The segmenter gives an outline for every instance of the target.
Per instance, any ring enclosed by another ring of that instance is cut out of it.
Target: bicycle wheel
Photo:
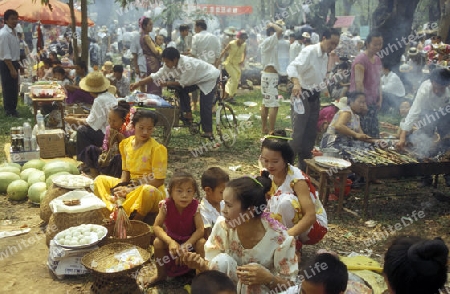
[[[220,103],[216,111],[216,131],[219,136],[221,141],[220,143],[229,148],[233,146],[236,140],[238,133],[238,129],[237,131],[238,126],[237,119],[230,105],[224,103]]]
[[[165,115],[160,112],[157,110],[153,110],[154,112],[158,114],[158,122],[152,134],[152,137],[160,143],[167,147],[170,141],[171,137],[171,129],[172,125],[168,120]]]

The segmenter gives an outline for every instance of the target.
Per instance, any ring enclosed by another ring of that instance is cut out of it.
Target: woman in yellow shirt
[[[123,140],[119,146],[120,152],[122,159],[122,174],[121,179],[103,175],[98,176],[94,182],[94,194],[101,198],[105,203],[110,211],[114,211],[116,201],[122,197],[122,204],[128,216],[136,220],[142,220],[150,212],[158,213],[158,202],[166,198],[164,182],[166,176],[167,164],[167,149],[153,138],[151,136],[159,117],[151,110],[138,109],[130,119],[135,130],[135,135]]]
[[[231,96],[231,101],[236,93],[239,83],[241,76],[241,68],[244,63],[246,55],[246,43],[245,43],[248,38],[247,34],[243,31],[240,31],[237,35],[237,39],[230,42],[225,48],[222,52],[218,60],[218,63],[227,52],[228,56],[224,63],[225,69],[229,75],[229,79],[225,86],[225,95],[224,100]],[[218,67],[219,63],[215,65]]]

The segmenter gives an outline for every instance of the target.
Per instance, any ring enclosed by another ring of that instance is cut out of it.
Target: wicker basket
[[[72,190],[59,187],[54,184],[52,184],[49,189],[48,189],[44,198],[41,202],[40,207],[40,217],[45,223],[49,223],[50,218],[52,214],[49,204],[52,200],[67,193],[68,192],[72,191]]]
[[[82,264],[88,269],[92,271],[97,275],[110,278],[115,277],[122,277],[137,271],[147,262],[148,262],[151,256],[149,252],[139,247],[126,243],[113,243],[104,246],[85,255],[81,260]],[[123,270],[118,272],[108,273],[105,271],[117,262],[115,255],[126,250],[134,249],[135,248],[138,250],[144,262],[143,264],[134,267],[130,269]],[[92,267],[92,263],[94,260],[97,265],[96,267]]]
[[[131,226],[131,230],[127,231],[128,239],[122,239],[114,238],[114,223],[108,224],[104,226],[108,229],[107,236],[101,241],[100,246],[118,242],[132,244],[140,247],[147,250],[149,246],[153,243],[155,237],[152,228],[147,224],[143,222],[135,220],[130,220]]]

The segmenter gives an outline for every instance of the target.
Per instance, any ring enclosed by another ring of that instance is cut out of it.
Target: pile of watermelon
[[[59,175],[67,175],[69,174],[78,175],[79,172],[75,164],[60,160],[51,161],[47,163],[39,159],[33,159],[21,166],[15,163],[5,163],[0,166],[0,193],[4,193],[6,192],[9,199],[15,201],[22,201],[28,198],[32,203],[39,204],[45,195],[48,188],[52,183],[52,177]]]

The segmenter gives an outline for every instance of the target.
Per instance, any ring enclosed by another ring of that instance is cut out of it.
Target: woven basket
[[[147,224],[143,222],[135,220],[130,220],[131,226],[131,230],[127,231],[128,239],[122,239],[114,238],[114,223],[104,225],[108,230],[107,236],[101,241],[100,246],[118,242],[132,244],[140,247],[147,250],[149,246],[153,243],[155,237],[152,228]]]
[[[137,271],[147,262],[148,262],[151,256],[149,252],[139,247],[126,243],[113,243],[104,246],[85,255],[81,260],[82,264],[88,269],[92,271],[97,275],[110,278],[114,277],[118,277],[127,275]],[[115,256],[118,253],[135,248],[138,250],[141,256],[144,261],[144,263],[133,268],[117,272],[111,273],[107,273],[106,270],[117,263]],[[97,265],[96,267],[92,267],[92,263],[94,260]]]
[[[56,234],[66,229],[83,224],[94,224],[103,225],[103,219],[107,218],[110,212],[105,208],[102,209],[98,209],[85,212],[77,213],[55,213],[51,215],[47,228],[46,233],[46,243],[48,247],[50,242]]]
[[[49,204],[52,200],[67,193],[68,192],[72,191],[72,190],[59,187],[54,184],[52,184],[47,191],[45,196],[43,200],[41,201],[40,206],[40,218],[46,223],[48,223],[52,214]]]

